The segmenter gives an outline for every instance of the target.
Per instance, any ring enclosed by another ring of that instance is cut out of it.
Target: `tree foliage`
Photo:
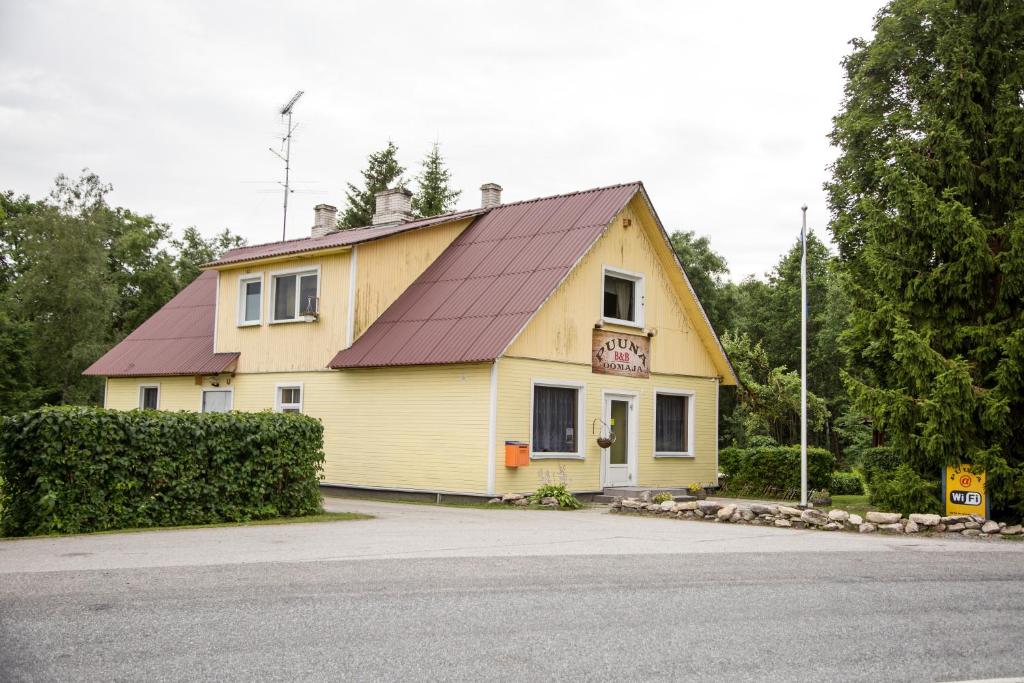
[[[731,328],[732,314],[735,303],[735,288],[730,286],[728,279],[729,270],[725,257],[712,250],[708,236],[697,237],[695,231],[676,231],[670,237],[670,243],[706,313],[714,329],[719,333]]]
[[[412,206],[414,214],[420,217],[428,217],[447,213],[453,210],[458,199],[461,194],[461,190],[454,190],[451,186],[451,174],[440,153],[439,144],[435,142],[423,160],[420,173],[417,177],[418,189],[412,200]]]
[[[876,16],[874,39],[854,41],[852,54],[845,60],[847,83],[842,111],[835,118],[831,140],[841,151],[827,189],[834,217],[831,226],[852,300],[852,316],[843,341],[852,361],[846,384],[856,405],[918,474],[932,479],[943,465],[966,461],[987,468],[996,506],[1024,511],[1024,108],[1024,4],[1014,1],[893,0]]]
[[[198,264],[212,260],[223,248],[240,244],[239,238],[227,232],[207,241],[193,229],[187,230],[183,239],[171,241],[172,251],[164,247],[171,237],[170,227],[149,216],[107,204],[111,187],[87,170],[75,180],[60,174],[49,197],[35,201],[9,191],[0,194],[0,373],[0,414],[7,414],[49,403],[98,403],[102,397],[102,380],[80,376],[82,370],[145,320],[199,274]]]
[[[390,188],[406,186],[402,175],[406,169],[400,165],[397,158],[398,148],[390,139],[385,148],[368,156],[367,167],[361,172],[364,185],[360,188],[348,182],[346,197],[348,203],[339,222],[340,227],[348,229],[371,225],[375,209],[376,193]]]

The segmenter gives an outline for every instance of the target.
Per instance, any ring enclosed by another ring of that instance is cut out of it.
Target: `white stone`
[[[844,522],[850,518],[850,515],[847,511],[839,509],[834,509],[829,511],[828,516],[829,520],[839,522]]]
[[[505,493],[501,498],[502,501],[507,502],[512,502],[523,499],[524,495],[516,493]]]
[[[871,523],[863,523],[859,525],[858,529],[860,533],[870,533],[876,531],[877,527]]]
[[[981,536],[981,533],[980,529],[967,528],[963,530],[962,529],[961,534],[965,536]]]
[[[899,533],[903,531],[903,526],[898,522],[893,523],[878,524],[879,531],[887,533]]]
[[[1003,527],[1000,532],[1003,535],[1011,536],[1012,535],[1020,535],[1024,529],[1020,524]]]
[[[778,510],[778,514],[782,514],[791,517],[799,517],[803,511],[799,509],[786,506],[779,506]]]
[[[736,512],[737,506],[734,504],[730,504],[723,507],[716,512],[718,519],[722,520],[726,520],[730,518]]]
[[[946,526],[946,532],[958,532],[962,531],[966,528],[964,523],[957,523],[955,524],[950,524]]]
[[[697,501],[689,501],[687,502],[683,502],[676,504],[676,511],[692,511],[697,509]]]
[[[698,501],[698,509],[706,515],[717,513],[723,506],[719,503],[712,501],[703,500],[705,501]]]
[[[821,511],[813,509],[808,509],[801,512],[800,520],[816,526],[822,526],[828,523],[828,517]]]
[[[986,534],[993,534],[999,532],[1000,530],[999,524],[994,521],[990,520],[982,524],[981,531]]]
[[[848,520],[849,524],[853,524],[858,526],[864,522],[861,516],[856,514],[850,514]]]
[[[866,521],[877,524],[898,524],[901,518],[900,513],[891,513],[872,511],[866,513]]]
[[[660,504],[661,510],[666,512],[671,511],[675,508],[675,503],[672,501],[665,501]]]
[[[917,533],[919,530],[919,526],[914,520],[909,520],[904,527],[904,532],[909,534],[912,533]]]
[[[913,513],[908,516],[910,520],[921,526],[926,526],[930,527],[937,526],[941,521],[940,515],[934,514]]]
[[[778,519],[774,521],[774,526],[779,527],[791,527],[792,523],[786,519]]]

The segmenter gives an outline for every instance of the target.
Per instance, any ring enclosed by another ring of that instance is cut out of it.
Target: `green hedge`
[[[801,454],[799,446],[777,446],[742,449],[738,448],[728,448],[720,450],[719,467],[728,477],[728,485],[730,489],[736,486],[745,486],[786,490],[800,488],[800,468]],[[827,489],[831,483],[831,475],[835,465],[835,458],[829,450],[818,448],[808,448],[808,487],[816,490]]]
[[[322,426],[318,420],[297,414],[261,413],[200,414],[191,412],[121,411],[69,406],[44,408],[4,418],[0,426],[0,479],[5,482],[0,498],[0,530],[5,535],[76,533],[122,528],[197,524],[313,514],[321,510],[319,481],[323,463]]]
[[[863,495],[865,492],[863,481],[859,475],[855,472],[834,472],[831,477],[831,483],[828,489],[832,495]]]

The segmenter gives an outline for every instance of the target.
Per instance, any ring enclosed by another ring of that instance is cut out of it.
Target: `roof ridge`
[[[341,232],[350,233],[386,227],[396,227],[392,225],[371,225],[339,229],[317,237],[310,236],[285,240],[277,240],[253,244],[248,244],[230,249],[222,254],[221,259],[235,252],[253,248],[265,247],[275,245],[282,245],[318,239],[323,239],[334,236]],[[475,209],[464,209],[426,217],[418,217],[401,225],[406,225],[423,221],[430,221],[460,214],[476,212],[485,212],[490,209],[479,208]]]
[[[565,193],[539,197],[500,204],[491,209],[498,209],[535,202],[563,198],[595,192],[605,191],[624,187],[633,186],[642,187],[642,181],[634,181],[597,187]]]

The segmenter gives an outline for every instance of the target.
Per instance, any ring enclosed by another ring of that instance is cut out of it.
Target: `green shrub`
[[[866,450],[862,456],[862,466],[870,489],[876,476],[880,474],[884,477],[890,477],[898,468],[902,464],[902,460],[896,452],[890,447],[875,447]]]
[[[536,492],[530,498],[531,503],[540,503],[541,500],[548,497],[556,499],[560,508],[569,509],[577,509],[582,507],[582,503],[570,492],[564,484],[545,484],[538,488]]]
[[[800,489],[800,465],[801,455],[799,446],[775,446],[745,449],[737,448],[721,449],[719,457],[719,467],[728,477],[729,488],[737,487],[772,488],[781,490]],[[831,484],[831,476],[835,461],[831,451],[819,448],[808,448],[808,486],[812,489],[828,489]]]
[[[652,498],[652,502],[658,504],[674,500],[673,495],[669,492],[665,491],[656,495]]]
[[[857,472],[833,472],[831,478],[830,492],[834,495],[863,495],[865,491],[863,481]]]
[[[900,512],[905,515],[913,513],[941,513],[942,506],[938,493],[938,482],[923,479],[908,465],[902,464],[892,473],[877,472],[871,486],[870,503],[874,506],[886,511]]]
[[[140,411],[120,411],[68,406],[41,409],[4,418],[0,426],[0,478],[6,481],[0,499],[4,512],[0,527],[4,535],[75,533],[121,528],[198,524],[312,514],[320,511],[319,478],[323,463],[322,426],[318,420],[297,414],[265,413],[211,413]]]

